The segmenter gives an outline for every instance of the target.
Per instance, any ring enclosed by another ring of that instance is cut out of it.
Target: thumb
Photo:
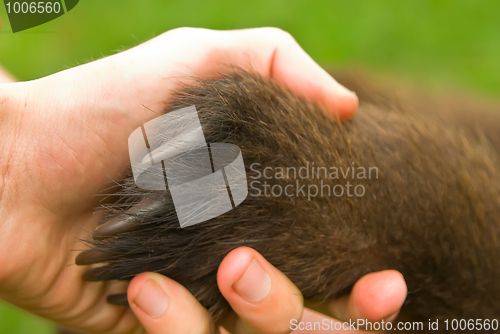
[[[195,298],[188,290],[178,283],[162,275],[155,273],[142,273],[134,278],[129,285],[127,294],[130,307],[147,332],[150,334],[183,334],[187,333],[196,334],[209,334],[215,332],[215,328],[211,322],[207,311]]]

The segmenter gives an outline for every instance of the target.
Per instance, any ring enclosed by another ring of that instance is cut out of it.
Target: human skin
[[[66,325],[98,333],[143,333],[145,328],[151,333],[208,333],[210,323],[205,309],[179,284],[158,274],[144,273],[133,279],[128,287],[131,309],[112,306],[106,303],[106,295],[125,291],[128,283],[84,282],[80,278],[84,268],[73,265],[78,251],[86,247],[78,240],[89,235],[103,216],[94,212],[101,198],[97,196],[111,180],[124,175],[128,162],[127,138],[134,129],[157,116],[179,83],[187,83],[190,76],[213,76],[230,69],[227,65],[234,65],[273,78],[295,92],[337,114],[343,120],[349,119],[357,109],[358,102],[355,95],[341,86],[315,63],[298,45],[290,35],[278,29],[266,28],[232,31],[214,31],[202,29],[181,28],[170,31],[127,51],[33,81],[0,84],[0,293],[1,297],[31,312]],[[301,292],[280,272],[253,250],[242,247],[230,253],[221,264],[218,276],[219,288],[237,314],[226,322],[232,333],[263,332],[286,332],[291,319],[304,315],[302,322],[319,315],[303,308]],[[406,296],[406,286],[400,273],[389,271],[364,276],[356,285],[351,295],[328,305],[332,314],[343,320],[350,318],[382,319],[395,316]],[[272,288],[262,301],[250,303],[245,301],[234,289],[253,258],[271,278]],[[169,298],[169,306],[161,316],[152,319],[135,303],[137,295],[146,282],[152,280]],[[177,298],[172,297],[173,290],[178,292]]]
[[[0,83],[10,83],[15,81],[11,74],[10,74],[4,69],[0,67]]]

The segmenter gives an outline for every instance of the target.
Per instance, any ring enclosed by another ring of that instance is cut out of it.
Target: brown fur
[[[356,117],[341,125],[333,115],[299,98],[274,82],[236,70],[234,74],[215,80],[201,80],[197,85],[183,89],[166,111],[192,105],[197,107],[208,142],[231,142],[242,148],[249,184],[257,174],[248,167],[253,163],[260,163],[262,167],[304,167],[308,161],[318,167],[378,167],[378,179],[320,179],[298,180],[307,185],[364,184],[366,192],[365,196],[319,196],[308,200],[307,196],[248,197],[242,204],[226,214],[195,226],[180,229],[169,194],[136,189],[132,178],[123,181],[120,200],[108,209],[109,218],[136,217],[134,229],[99,241],[89,241],[95,248],[107,252],[106,265],[87,273],[86,280],[128,279],[145,270],[160,272],[186,286],[217,320],[230,308],[217,288],[216,274],[219,263],[230,250],[243,245],[254,248],[295,283],[307,299],[324,300],[344,295],[360,277],[368,273],[388,269],[396,269],[404,275],[409,293],[402,310],[410,319],[426,321],[430,319],[492,319],[500,315],[500,267],[497,262],[500,257],[500,180],[497,172],[500,166],[497,148],[492,145],[500,128],[500,124],[487,124],[492,130],[455,119],[443,120],[426,111],[420,113],[396,110],[394,104],[378,103],[360,94],[361,105]],[[137,204],[138,193],[145,202],[155,202],[162,195],[167,202],[161,209],[126,212]],[[295,185],[297,179],[259,179],[272,184]]]

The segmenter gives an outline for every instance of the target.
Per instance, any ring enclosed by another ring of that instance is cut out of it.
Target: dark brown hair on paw
[[[94,249],[80,253],[76,263],[82,265],[100,263],[85,273],[85,280],[129,280],[143,271],[158,272],[182,283],[218,321],[230,308],[217,288],[216,275],[219,264],[228,252],[241,245],[254,248],[295,283],[306,299],[327,300],[347,293],[356,281],[367,273],[388,269],[398,270],[405,276],[409,293],[402,312],[413,320],[497,318],[500,313],[500,267],[497,262],[500,257],[500,187],[498,154],[489,143],[470,131],[434,118],[361,101],[361,108],[351,121],[340,124],[333,114],[305,101],[273,81],[235,69],[232,73],[216,79],[202,80],[181,90],[165,112],[196,105],[207,143],[233,143],[241,149],[247,172],[249,195],[243,203],[220,217],[181,229],[169,192],[140,190],[131,177],[120,181],[119,199],[113,204],[105,206],[107,217],[94,233],[94,239],[86,242]],[[308,167],[309,175],[305,178],[293,174],[291,168]],[[323,190],[323,195],[308,196],[308,188]],[[275,194],[286,186],[292,196]],[[111,296],[111,302],[124,303],[123,297]]]

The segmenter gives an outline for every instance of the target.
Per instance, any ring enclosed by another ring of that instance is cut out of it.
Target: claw
[[[201,133],[201,141],[200,138],[200,128],[189,131],[183,132],[177,137],[166,143],[153,151],[149,154],[145,156],[141,162],[141,167],[146,168],[153,165],[158,163],[164,160],[185,152],[198,148],[202,146],[206,146],[206,143],[204,142],[203,133]]]
[[[126,292],[122,294],[117,294],[109,295],[107,298],[107,302],[110,304],[118,306],[124,306],[128,307],[129,306]]]
[[[105,270],[107,269],[103,267],[96,267],[84,271],[82,278],[85,281],[104,281],[114,279],[109,270]]]
[[[129,232],[134,230],[138,227],[138,223],[142,220],[137,217],[130,215],[120,215],[107,222],[103,224],[98,226],[94,231],[93,236],[94,240],[101,240],[110,237],[112,237],[125,232]]]
[[[144,213],[150,213],[162,208],[166,202],[166,198],[162,196],[158,199],[153,200],[149,199],[146,199],[136,205],[129,210],[127,212],[116,217],[107,222],[100,225],[94,230],[93,236],[94,240],[101,240],[106,238],[113,237],[119,234],[132,231],[138,228],[143,221],[144,217]]]
[[[105,262],[110,259],[111,259],[113,255],[109,252],[102,251],[94,249],[90,249],[82,252],[76,257],[75,262],[76,265],[88,265],[92,264]]]

